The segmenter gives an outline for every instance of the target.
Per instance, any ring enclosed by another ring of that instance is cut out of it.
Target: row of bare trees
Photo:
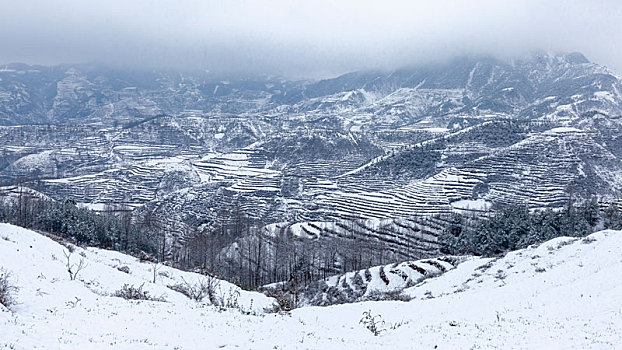
[[[97,212],[78,205],[72,201],[55,201],[44,198],[36,192],[16,185],[10,197],[14,200],[0,201],[0,221],[8,222],[32,229],[48,232],[81,243],[143,256],[155,262],[165,262],[184,269],[197,269],[216,275],[250,289],[274,282],[286,281],[303,287],[332,275],[407,259],[407,256],[397,256],[389,251],[385,243],[365,236],[355,224],[342,228],[339,236],[327,236],[311,238],[299,238],[286,228],[279,230],[269,230],[260,222],[252,220],[239,210],[233,212],[230,219],[201,231],[183,223],[180,219],[163,215],[155,208],[142,208],[138,211],[123,205],[108,205]]]
[[[261,225],[253,226],[250,220],[243,217],[209,231],[194,234],[185,240],[185,249],[188,254],[187,267],[199,267],[215,273],[226,279],[236,283],[245,288],[251,289],[274,282],[289,282],[305,287],[318,280],[323,279],[331,275],[364,269],[369,267],[407,259],[407,257],[390,253],[384,243],[368,237],[354,229],[339,237],[305,238],[296,237],[289,229],[268,230]]]

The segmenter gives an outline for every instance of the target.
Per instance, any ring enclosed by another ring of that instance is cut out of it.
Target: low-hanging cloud
[[[329,76],[348,71],[369,68],[390,68],[459,55],[482,54],[510,57],[520,56],[533,51],[580,51],[593,61],[606,65],[618,72],[622,72],[622,30],[618,22],[622,15],[622,4],[617,0],[522,1],[474,0],[397,1],[337,0],[292,1],[196,0],[111,0],[95,2],[79,0],[37,1],[22,0],[13,4],[4,4],[0,10],[0,61],[51,64],[66,62],[97,62],[132,67],[190,69],[206,69],[211,71],[274,74],[303,77]]]

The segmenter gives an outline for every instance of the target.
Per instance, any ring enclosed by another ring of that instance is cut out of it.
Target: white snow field
[[[390,301],[357,303],[327,307],[304,307],[285,314],[262,313],[262,309],[271,305],[273,300],[258,293],[241,291],[240,307],[222,311],[207,303],[197,303],[165,286],[182,280],[195,281],[201,276],[161,266],[153,284],[153,265],[119,253],[90,248],[76,248],[71,257],[73,263],[83,257],[87,264],[74,281],[69,278],[63,246],[38,233],[7,224],[0,224],[0,267],[10,271],[19,290],[16,294],[17,302],[10,311],[4,308],[0,312],[0,349],[378,349],[485,349],[489,348],[562,349],[622,349],[622,231],[602,231],[583,239],[559,238],[538,246],[510,253],[498,259],[468,258],[455,268],[436,278],[430,278],[404,292],[415,298],[409,302]],[[109,295],[126,284],[143,285],[154,296],[163,296],[167,301],[130,301]],[[382,315],[381,333],[376,337],[359,322],[365,310],[371,310],[372,315]],[[220,282],[225,293],[239,289],[228,283]],[[122,266],[129,267],[129,274],[118,270]]]

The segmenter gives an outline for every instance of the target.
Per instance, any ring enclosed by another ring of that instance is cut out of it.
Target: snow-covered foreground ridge
[[[200,276],[165,267],[161,268],[153,285],[152,265],[118,253],[89,248],[75,250],[72,259],[83,257],[87,265],[72,282],[67,272],[63,246],[37,233],[7,224],[0,224],[0,266],[10,271],[19,290],[13,311],[0,310],[0,348],[31,349],[215,349],[219,348],[264,349],[375,349],[380,348],[403,349],[524,348],[593,348],[612,349],[622,345],[622,231],[602,231],[583,239],[559,238],[535,247],[513,252],[499,259],[470,258],[445,274],[404,290],[415,299],[409,302],[368,302],[327,307],[310,307],[297,309],[286,315],[261,313],[273,301],[259,293],[241,292],[239,309],[220,310],[210,305],[195,302],[165,286],[185,279],[189,281]],[[163,295],[167,302],[149,301],[130,301],[109,295],[126,284],[143,285],[154,297]],[[376,337],[358,322],[366,310],[383,318],[380,335]],[[119,266],[128,266],[130,274],[117,270]],[[237,288],[222,281],[222,288]]]

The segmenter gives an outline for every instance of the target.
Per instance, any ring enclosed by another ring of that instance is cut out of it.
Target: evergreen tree
[[[604,210],[603,215],[603,225],[604,229],[622,230],[622,212],[619,207],[615,204],[611,204]]]

